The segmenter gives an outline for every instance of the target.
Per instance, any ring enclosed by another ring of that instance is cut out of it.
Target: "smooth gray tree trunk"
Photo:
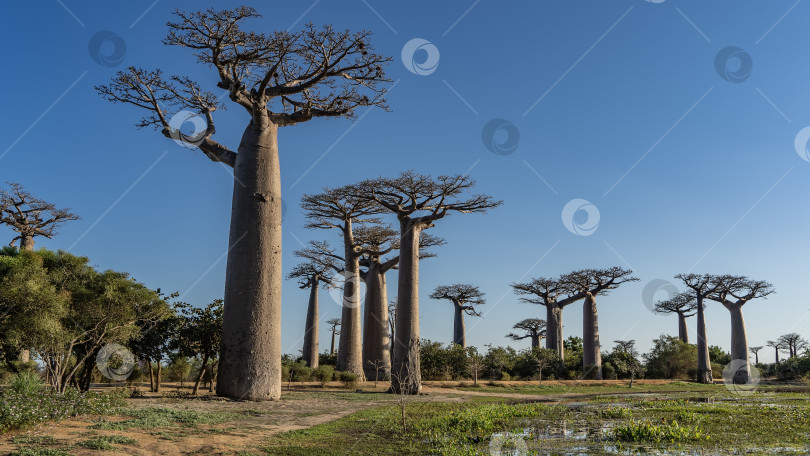
[[[686,321],[686,315],[682,312],[678,312],[679,326],[679,337],[681,341],[688,344],[689,342],[688,329]]]
[[[34,250],[34,246],[35,242],[33,237],[32,236],[22,235],[20,241],[20,250],[23,251],[29,251],[33,252]]]
[[[532,334],[531,337],[531,343],[532,349],[536,349],[540,347],[540,338],[539,334]]]
[[[334,354],[335,352],[335,347],[336,329],[334,328],[333,327],[331,341],[330,354]]]
[[[707,339],[707,330],[705,320],[705,313],[703,307],[703,297],[697,296],[697,340],[698,363],[697,382],[702,383],[709,384],[713,382]]]
[[[410,219],[401,219],[400,224],[401,234],[398,279],[398,298],[396,310],[396,323],[395,338],[393,342],[393,355],[391,388],[393,393],[419,394],[421,390],[419,312],[418,292],[419,280],[419,244],[421,227],[414,225]]]
[[[558,306],[552,303],[546,306],[547,312],[547,325],[546,348],[557,351],[561,364],[564,360],[564,352],[562,318],[562,309]]]
[[[774,347],[775,349],[775,362],[778,363],[780,362],[779,357],[779,349],[778,347]]]
[[[583,373],[589,378],[602,379],[601,356],[598,323],[598,315],[596,301],[594,296],[588,294],[584,300],[583,309],[583,365],[584,369]],[[586,369],[593,369],[593,372],[587,372]]]
[[[312,281],[306,319],[303,349],[303,358],[309,367],[313,369],[317,368],[319,364],[319,303],[318,299],[319,287],[319,280],[313,279]]]
[[[364,367],[366,371],[366,377],[378,379],[376,365],[382,363],[379,371],[386,375],[390,374],[391,367],[390,362],[388,327],[388,309],[386,276],[381,264],[376,261],[370,261],[366,277],[366,291],[364,315],[363,350]]]
[[[727,307],[731,315],[731,360],[741,360],[745,362],[744,366],[735,370],[733,382],[736,384],[744,384],[748,383],[750,375],[750,362],[745,323],[741,305],[733,305]]]
[[[453,343],[462,347],[466,349],[466,339],[464,319],[464,315],[463,306],[458,303],[454,303],[454,324]]]
[[[280,399],[281,390],[281,246],[282,240],[281,219],[282,213],[279,162],[277,142],[277,127],[267,121],[262,129],[253,119],[243,134],[234,165],[234,183],[224,299],[223,330],[220,364],[217,382],[217,395],[241,400],[263,401]]]
[[[351,232],[351,222],[344,234],[345,258],[343,299],[341,325],[341,335],[338,346],[337,370],[356,374],[361,382],[365,380],[362,351],[362,336],[361,329],[362,323],[360,286],[362,282],[359,265],[359,258],[353,250],[353,238]]]

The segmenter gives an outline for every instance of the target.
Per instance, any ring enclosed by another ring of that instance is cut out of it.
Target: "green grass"
[[[128,410],[121,413],[132,418],[121,421],[113,421],[103,420],[91,426],[92,429],[115,430],[122,430],[134,428],[147,430],[185,426],[193,426],[201,424],[217,424],[240,418],[239,414],[227,412],[203,412],[191,410],[183,410],[168,408],[149,408],[137,410]]]
[[[544,384],[536,382],[519,385],[502,384],[495,382],[480,385],[476,387],[470,386],[458,386],[457,389],[467,391],[503,393],[534,395],[553,395],[570,393],[581,394],[628,394],[644,392],[707,391],[724,390],[723,385],[710,385],[684,381],[674,381],[669,383],[659,384],[636,384],[632,389],[625,385],[606,385],[575,385],[571,386],[558,384]]]
[[[85,448],[96,450],[115,450],[116,448],[115,444],[130,445],[137,443],[135,439],[123,436],[107,435],[100,435],[79,443],[78,445]]]

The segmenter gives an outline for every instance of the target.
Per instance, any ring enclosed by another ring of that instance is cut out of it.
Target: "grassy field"
[[[708,386],[685,382],[638,382],[630,389],[625,382],[581,382],[551,382],[541,385],[516,382],[471,384],[428,382],[423,396],[402,398],[383,393],[384,385],[363,384],[358,392],[308,385],[286,390],[281,401],[266,403],[241,403],[206,397],[194,399],[171,393],[171,397],[147,396],[128,400],[127,408],[112,416],[82,416],[0,437],[0,454],[28,455],[177,454],[298,455],[580,455],[668,454],[673,455],[730,454],[808,454],[810,447],[810,399],[808,388],[763,385],[751,395],[734,395],[721,385]]]

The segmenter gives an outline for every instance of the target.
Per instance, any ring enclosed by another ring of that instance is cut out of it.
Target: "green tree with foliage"
[[[654,345],[650,352],[643,356],[646,362],[646,376],[649,378],[687,378],[697,362],[697,348],[696,346],[685,343],[677,337],[663,335],[654,340]]]

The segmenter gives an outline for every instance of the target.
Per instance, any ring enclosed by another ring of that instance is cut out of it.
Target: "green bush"
[[[692,368],[697,365],[697,349],[695,345],[691,345],[682,341],[677,337],[663,335],[654,341],[654,346],[650,352],[644,355],[646,362],[646,378],[686,378]]]
[[[24,371],[12,376],[9,382],[9,389],[14,393],[27,396],[28,395],[32,395],[40,391],[44,385],[42,379],[38,373],[31,371]]]
[[[359,378],[357,374],[352,373],[348,372],[340,372],[340,380],[344,387],[348,389],[353,389],[357,387]]]
[[[603,379],[617,379],[616,369],[613,366],[610,362],[605,362],[602,366],[603,375]]]
[[[308,381],[312,378],[313,370],[307,366],[303,363],[297,363],[291,367],[292,381],[299,382],[303,382]]]
[[[326,383],[332,380],[334,375],[334,366],[330,365],[320,365],[313,373],[314,378],[324,386],[326,385]]]
[[[110,392],[92,392],[82,393],[75,389],[69,388],[63,393],[57,393],[51,390],[43,389],[37,392],[26,394],[21,394],[10,389],[0,393],[0,433],[23,428],[51,421],[56,421],[73,416],[89,414],[96,415],[105,415],[114,413],[126,404],[125,399],[129,394],[127,390],[123,389]]]

